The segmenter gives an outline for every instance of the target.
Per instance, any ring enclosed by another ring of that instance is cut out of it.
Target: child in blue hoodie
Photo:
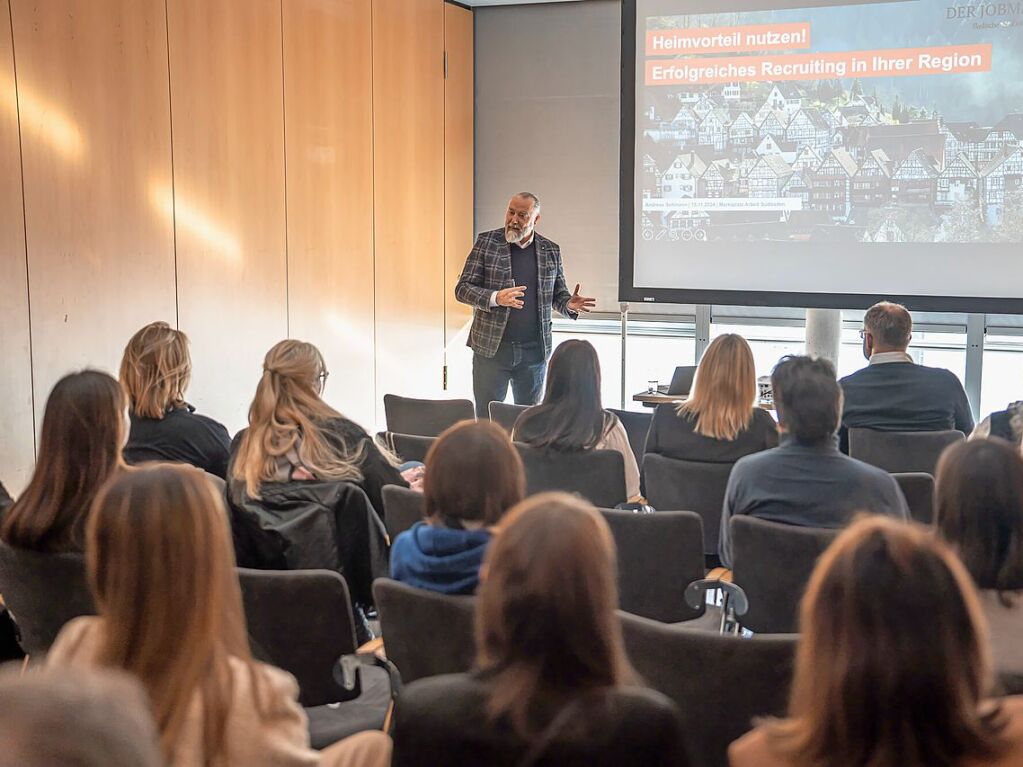
[[[448,594],[473,594],[479,582],[479,571],[494,527],[507,510],[524,498],[525,480],[522,463],[506,432],[491,421],[465,421],[446,430],[431,448],[426,458],[426,469],[423,482],[425,519],[399,535],[392,544],[390,559],[391,577],[412,586]]]

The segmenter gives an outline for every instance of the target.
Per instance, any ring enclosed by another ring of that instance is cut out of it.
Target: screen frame
[[[1023,314],[1023,298],[934,295],[903,295],[851,293],[831,293],[740,290],[717,290],[635,286],[635,186],[636,132],[637,0],[622,0],[620,67],[621,85],[620,118],[619,243],[619,301],[632,303],[703,304],[749,306],[844,309],[854,310],[865,309],[882,300],[896,301],[913,311],[1006,314]],[[870,0],[851,0],[843,5],[870,4]],[[816,1],[797,3],[801,6],[818,6]],[[733,0],[736,7],[744,4]],[[778,7],[788,6],[783,0]]]

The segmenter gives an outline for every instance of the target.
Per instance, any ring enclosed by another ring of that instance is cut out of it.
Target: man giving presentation
[[[507,209],[504,228],[480,233],[466,261],[455,289],[456,300],[474,307],[474,315],[467,344],[473,351],[473,385],[477,417],[487,418],[489,401],[504,401],[511,382],[515,403],[533,405],[541,398],[546,361],[552,352],[551,318],[552,308],[573,319],[581,312],[590,312],[596,300],[579,295],[579,284],[571,294],[566,287],[559,245],[534,232],[540,220],[540,203],[536,195],[523,191],[511,198]]]

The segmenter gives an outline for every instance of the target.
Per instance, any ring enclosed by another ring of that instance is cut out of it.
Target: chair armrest
[[[687,587],[685,593],[685,600],[691,608],[698,609],[705,603],[707,591],[721,590],[735,616],[743,616],[748,610],[748,599],[743,589],[739,586],[724,580],[716,579],[703,579],[690,583]]]

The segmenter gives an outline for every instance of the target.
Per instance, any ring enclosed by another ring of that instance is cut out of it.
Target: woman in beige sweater
[[[729,747],[731,767],[980,767],[1020,767],[1023,763],[1023,698],[987,699],[990,683],[986,625],[968,574],[951,551],[925,528],[881,517],[870,517],[853,524],[823,556],[812,577],[801,607],[801,637],[787,719],[764,723]]]
[[[93,505],[87,528],[86,551],[88,573],[99,616],[78,618],[64,627],[49,654],[48,664],[122,668],[138,677],[148,693],[164,756],[172,767],[212,766],[285,767],[313,765],[383,767],[390,763],[391,740],[381,732],[361,733],[318,753],[310,748],[305,713],[297,702],[297,682],[284,671],[253,661],[248,642],[229,530],[223,504],[202,472],[187,466],[160,465],[121,475],[101,491]]]

